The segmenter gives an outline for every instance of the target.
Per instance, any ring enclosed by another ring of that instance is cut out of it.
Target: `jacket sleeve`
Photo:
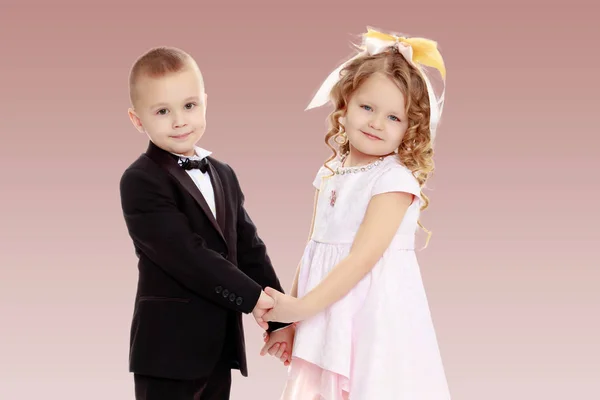
[[[129,169],[123,175],[120,182],[121,203],[127,228],[137,250],[161,268],[175,280],[191,291],[225,308],[249,314],[254,309],[262,290],[261,286],[245,273],[216,252],[208,248],[203,238],[193,231],[186,215],[179,210],[166,185],[157,178],[140,169]]]
[[[239,268],[261,286],[262,289],[268,286],[283,293],[284,292],[267,252],[266,246],[258,234],[257,229],[244,206],[244,195],[234,170],[230,168],[235,181],[239,200],[237,216],[237,256]],[[288,323],[269,322],[268,333],[289,325]]]

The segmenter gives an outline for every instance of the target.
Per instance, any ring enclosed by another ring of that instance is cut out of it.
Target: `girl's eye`
[[[393,115],[389,117],[391,118],[395,121],[400,122],[400,119],[395,116],[394,117]]]
[[[366,110],[369,111],[373,109],[369,106],[367,105],[362,105],[361,107]]]

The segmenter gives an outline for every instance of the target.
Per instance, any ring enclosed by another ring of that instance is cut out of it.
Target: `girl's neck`
[[[343,167],[354,167],[366,165],[371,163],[385,156],[369,155],[361,152],[350,146],[350,151],[344,155],[342,155],[342,161]]]

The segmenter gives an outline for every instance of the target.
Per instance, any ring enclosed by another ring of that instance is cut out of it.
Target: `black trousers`
[[[134,374],[135,396],[136,400],[229,400],[232,379],[231,374],[233,354],[233,346],[229,345],[232,341],[231,329],[227,329],[225,344],[221,358],[215,367],[210,376],[194,380],[177,380]],[[229,315],[229,324],[231,320],[236,315]]]
[[[210,376],[195,380],[176,380],[160,378],[134,374],[135,392],[135,396],[136,400],[230,400],[231,378],[231,369],[227,363],[219,363]]]

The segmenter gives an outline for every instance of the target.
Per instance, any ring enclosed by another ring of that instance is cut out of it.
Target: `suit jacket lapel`
[[[219,190],[216,189],[216,185],[213,183],[215,187],[215,199],[217,215],[221,223],[221,226],[215,219],[213,214],[204,197],[190,176],[177,163],[176,157],[167,152],[150,142],[148,149],[146,153],[149,157],[162,167],[166,169],[172,176],[176,178],[183,187],[195,200],[204,212],[225,243],[227,243],[221,228],[224,224],[224,208],[222,187],[214,168],[210,165],[211,171],[211,175],[216,177],[212,182],[219,181]]]
[[[226,223],[226,213],[224,197],[224,192],[223,188],[222,183],[219,176],[211,162],[209,157],[208,162],[208,171],[211,178],[215,199],[215,204],[217,219],[217,221],[222,230],[225,231]]]

